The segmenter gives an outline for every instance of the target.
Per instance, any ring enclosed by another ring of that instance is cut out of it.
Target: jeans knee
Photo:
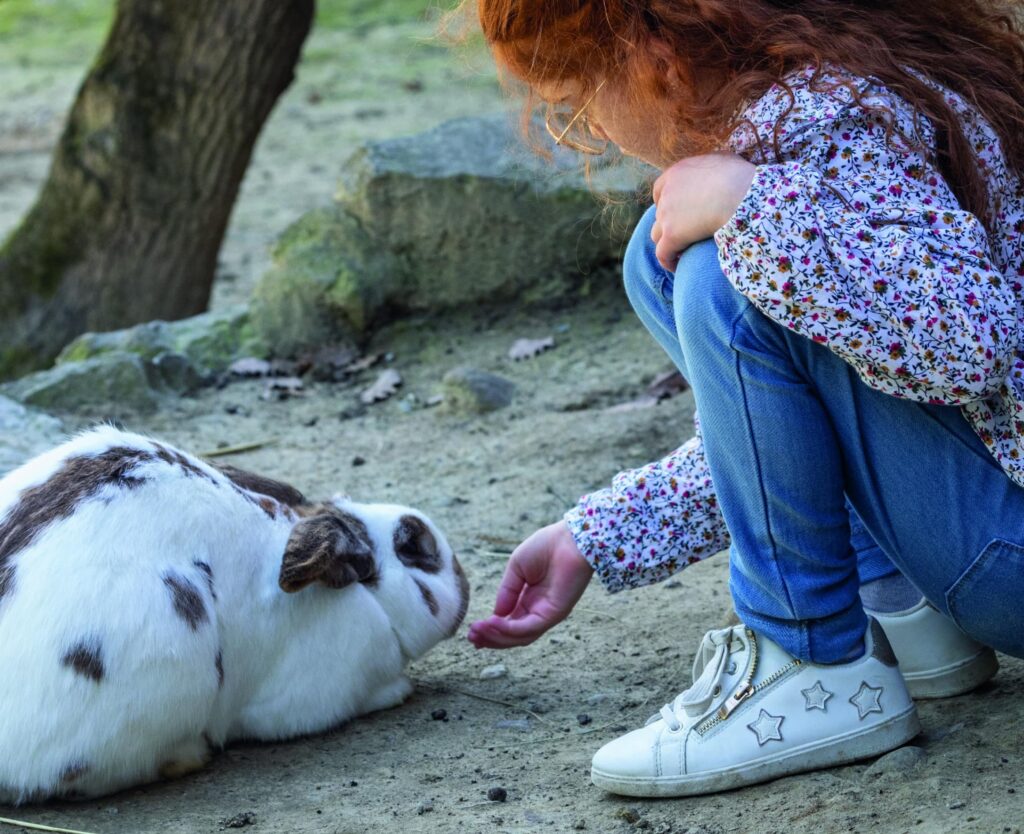
[[[679,334],[685,348],[690,343],[696,350],[704,343],[728,341],[731,337],[731,327],[737,316],[747,304],[746,300],[730,283],[719,265],[717,246],[711,239],[693,244],[683,252],[675,273],[674,300]]]
[[[623,280],[627,295],[636,310],[654,305],[661,307],[670,299],[666,297],[666,283],[672,281],[672,274],[663,268],[657,261],[655,255],[655,246],[651,238],[651,233],[655,220],[655,208],[653,204],[645,213],[634,229],[625,254],[623,266]]]

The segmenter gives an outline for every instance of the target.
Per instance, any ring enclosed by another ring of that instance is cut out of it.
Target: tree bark
[[[108,39],[79,91],[37,202],[0,250],[0,379],[47,365],[67,342],[82,332],[114,329],[157,318],[176,319],[202,312],[207,305],[222,238],[256,139],[277,98],[290,85],[301,49],[312,23],[315,0],[120,0]]]

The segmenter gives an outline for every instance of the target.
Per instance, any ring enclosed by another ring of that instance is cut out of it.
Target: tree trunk
[[[208,301],[221,242],[253,145],[276,100],[288,86],[313,17],[315,0],[119,0],[109,38],[78,94],[38,201],[0,250],[0,379],[47,365],[67,342],[82,332],[114,329],[157,318],[176,319],[202,312]]]

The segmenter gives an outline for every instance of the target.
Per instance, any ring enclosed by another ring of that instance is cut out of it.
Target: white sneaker
[[[897,658],[910,695],[916,699],[951,697],[970,691],[993,677],[999,668],[994,650],[969,638],[948,618],[923,599],[919,604],[903,612],[891,613],[868,612],[883,628]]]
[[[646,726],[605,744],[593,757],[592,780],[596,786],[618,794],[647,797],[712,793],[804,771],[842,764],[884,753],[912,739],[920,730],[919,719],[883,630],[871,620],[864,656],[847,664],[819,665],[794,659],[772,641],[741,625],[706,633],[694,663],[694,684],[649,720]]]

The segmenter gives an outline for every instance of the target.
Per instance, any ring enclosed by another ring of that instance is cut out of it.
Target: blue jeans
[[[704,446],[719,503],[732,538],[730,587],[737,613],[746,624],[779,643],[795,657],[825,664],[859,654],[867,621],[858,594],[859,584],[900,571],[938,608],[975,639],[1015,656],[1024,657],[1024,489],[1011,481],[955,407],[927,405],[890,397],[866,386],[851,367],[825,347],[792,332],[760,313],[723,275],[713,241],[698,243],[684,252],[674,274],[658,265],[649,236],[654,212],[650,209],[633,233],[624,264],[625,287],[638,315],[691,383],[701,421]]]

